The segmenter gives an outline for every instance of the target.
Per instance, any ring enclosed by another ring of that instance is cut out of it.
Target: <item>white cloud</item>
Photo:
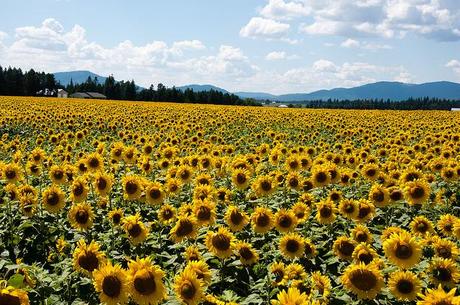
[[[273,20],[259,17],[253,17],[248,24],[243,27],[240,31],[240,35],[243,37],[256,38],[266,38],[270,39],[283,37],[288,31],[291,25]]]
[[[102,75],[114,74],[117,79],[134,79],[140,84],[146,86],[153,82],[162,82],[167,85],[195,82],[202,82],[220,84],[224,81],[236,81],[250,76],[258,71],[258,67],[252,64],[241,49],[227,45],[220,46],[216,52],[207,48],[200,40],[187,40],[177,41],[170,44],[163,41],[152,41],[143,45],[136,45],[130,40],[123,41],[112,47],[105,47],[96,42],[88,41],[85,29],[78,25],[73,26],[70,30],[66,30],[56,19],[45,19],[40,26],[21,27],[16,29],[14,39],[8,46],[2,44],[3,33],[0,38],[0,65],[8,65],[20,67],[27,69],[32,68],[49,72],[87,69]]]
[[[450,60],[445,66],[448,68],[451,68],[454,73],[456,73],[460,78],[460,61],[458,60],[452,59],[454,60]]]
[[[310,10],[304,3],[300,1],[296,1],[286,2],[283,0],[269,0],[269,2],[260,12],[261,15],[267,18],[284,20],[288,20],[299,17],[309,15]]]
[[[286,58],[286,52],[282,51],[275,51],[268,53],[265,57],[265,59],[270,61],[277,60],[281,60]]]
[[[389,49],[393,48],[389,45],[385,44],[380,44],[364,42],[361,42],[357,40],[349,38],[342,42],[340,45],[345,48],[357,48],[375,51],[375,50],[384,49]]]
[[[311,1],[314,22],[303,26],[302,31],[311,34],[326,34],[350,36],[356,37],[361,36],[400,37],[412,33],[436,40],[460,40],[460,6],[458,1],[450,0],[386,0],[364,1],[340,0],[342,1]]]

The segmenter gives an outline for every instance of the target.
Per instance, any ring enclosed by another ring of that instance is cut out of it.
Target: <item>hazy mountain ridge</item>
[[[398,101],[410,98],[419,98],[428,97],[444,99],[456,99],[460,100],[460,84],[452,82],[444,81],[433,82],[418,84],[412,84],[397,82],[382,81],[349,88],[336,88],[328,90],[320,90],[308,93],[295,93],[278,95],[262,92],[233,92],[241,98],[250,98],[258,100],[267,100],[285,102],[294,102],[335,99],[340,100],[373,99],[378,99]],[[55,79],[65,86],[70,83],[71,78],[74,84],[85,82],[89,76],[93,78],[97,77],[99,83],[104,83],[106,77],[98,75],[89,71],[71,71],[54,73]],[[210,84],[192,84],[175,87],[180,90],[191,89],[196,92],[214,90],[225,93],[230,93],[229,91]]]

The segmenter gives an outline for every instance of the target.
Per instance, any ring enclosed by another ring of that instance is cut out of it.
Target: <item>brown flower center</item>
[[[373,289],[377,284],[377,279],[375,275],[370,271],[366,270],[357,270],[350,275],[350,280],[353,285],[357,288],[362,291],[368,291]]]
[[[95,253],[93,252],[86,252],[85,254],[79,257],[78,262],[79,266],[84,269],[90,272],[91,272],[99,267],[99,261]]]
[[[86,224],[88,222],[89,216],[88,212],[85,210],[80,210],[76,212],[75,218],[76,222],[80,224]]]
[[[129,225],[127,230],[130,236],[134,238],[138,237],[142,232],[142,229],[140,225],[136,223]]]
[[[410,280],[404,279],[402,279],[398,281],[397,285],[397,289],[400,293],[405,294],[409,294],[414,291],[414,286],[412,282]]]
[[[287,215],[283,215],[279,217],[278,224],[283,228],[289,228],[292,224],[292,218]]]
[[[21,301],[19,297],[8,294],[6,294],[0,293],[0,304],[11,305],[21,305]]]
[[[196,289],[193,284],[189,281],[186,281],[181,287],[180,293],[181,291],[181,296],[185,298],[186,299],[193,299],[196,293]]]
[[[54,206],[58,204],[59,202],[59,197],[57,193],[53,192],[49,194],[47,198],[47,204],[51,206]]]
[[[298,241],[293,239],[291,239],[287,241],[286,246],[286,250],[291,253],[294,253],[298,251],[300,247],[300,245]]]
[[[407,259],[411,257],[413,253],[411,246],[406,244],[399,244],[396,249],[395,253],[396,257],[400,258],[401,259]]]
[[[254,256],[254,255],[250,248],[247,247],[243,247],[239,249],[239,253],[240,255],[243,259],[248,260],[252,259]]]
[[[110,275],[111,276],[107,276],[103,279],[102,286],[103,293],[112,298],[115,298],[119,296],[121,292],[121,288],[122,288],[121,282],[116,276]]]
[[[140,270],[142,271],[137,272],[134,281],[134,287],[136,291],[142,295],[148,295],[154,293],[156,289],[155,277],[154,276],[151,272],[144,270]]]
[[[176,230],[176,235],[179,237],[187,236],[189,234],[193,232],[193,225],[190,221],[186,220],[182,220],[179,224],[177,231]]]
[[[138,190],[138,186],[136,182],[134,181],[128,181],[125,186],[125,188],[126,192],[130,195],[135,194]]]
[[[212,245],[217,249],[221,251],[225,251],[229,249],[230,247],[230,238],[225,235],[221,234],[217,234],[212,237]]]

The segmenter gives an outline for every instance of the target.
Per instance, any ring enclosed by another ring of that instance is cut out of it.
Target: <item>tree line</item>
[[[410,98],[405,100],[397,101],[378,99],[368,99],[346,100],[329,99],[327,100],[317,100],[297,102],[296,104],[290,104],[289,107],[319,108],[336,109],[368,109],[391,110],[449,110],[453,108],[460,108],[460,99],[456,100],[442,99],[438,98],[424,97],[422,98]]]
[[[84,83],[74,84],[72,80],[66,87],[56,81],[53,74],[33,70],[23,71],[19,68],[10,67],[4,68],[0,67],[0,95],[11,96],[31,96],[42,95],[46,92],[55,96],[58,89],[64,89],[70,94],[77,92],[97,92],[106,95],[108,99],[119,100],[158,101],[185,103],[193,103],[227,105],[245,105],[260,106],[262,101],[258,101],[254,99],[242,99],[236,95],[215,90],[203,91],[196,92],[191,89],[181,90],[174,87],[169,88],[160,83],[155,88],[153,84],[148,88],[138,87],[133,80],[129,81],[116,81],[113,76],[109,76],[102,84],[97,78],[89,77]],[[288,107],[353,109],[383,109],[406,110],[449,110],[453,108],[460,108],[460,100],[451,100],[426,97],[422,98],[411,98],[401,101],[395,101],[379,99],[337,100],[336,99],[306,101],[291,103]]]

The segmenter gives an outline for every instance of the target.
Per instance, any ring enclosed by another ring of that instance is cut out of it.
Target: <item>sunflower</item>
[[[108,217],[112,222],[116,226],[121,224],[123,219],[124,211],[120,208],[116,209],[111,210],[108,214]]]
[[[125,199],[130,200],[136,200],[140,199],[142,191],[143,191],[143,186],[140,177],[134,176],[135,175],[131,175],[129,176],[124,176],[122,179],[122,183],[124,195]]]
[[[6,281],[0,281],[0,304],[11,305],[29,305],[29,298],[27,293],[23,290],[10,286],[6,286]]]
[[[312,169],[311,171],[312,175],[311,176],[312,182],[315,187],[322,187],[327,185],[332,182],[331,181],[331,175],[328,170],[325,166],[319,166],[315,165]]]
[[[285,284],[287,280],[286,265],[282,262],[275,262],[270,265],[269,271],[273,278],[273,282],[272,283],[276,286],[281,286]]]
[[[198,279],[196,274],[190,270],[183,271],[175,277],[174,290],[177,298],[182,302],[188,305],[197,305],[204,297],[202,283],[203,282]]]
[[[446,293],[440,284],[437,289],[429,289],[423,294],[418,294],[421,300],[417,302],[417,305],[456,305],[460,304],[460,296],[455,296],[456,292],[456,288],[452,289]]]
[[[319,202],[316,206],[317,210],[316,219],[320,224],[330,224],[334,222],[335,221],[337,209],[334,202],[330,200],[324,200]]]
[[[212,275],[208,265],[202,260],[193,260],[188,262],[184,270],[185,271],[190,271],[194,273],[195,273],[196,277],[200,280],[205,284],[207,285],[211,283]]]
[[[184,216],[179,216],[177,219],[175,226],[171,229],[170,234],[174,242],[176,243],[180,242],[186,238],[189,239],[193,239],[196,237],[197,233],[197,225],[196,221],[194,217]]]
[[[30,194],[21,195],[19,198],[19,203],[22,210],[24,214],[28,217],[34,216],[38,202],[37,201],[37,197],[32,194],[28,193]]]
[[[274,180],[271,176],[265,175],[267,176],[260,176],[253,182],[252,187],[253,190],[259,198],[260,197],[268,196],[275,192],[276,188],[276,184]]]
[[[378,259],[378,255],[375,250],[371,248],[368,244],[364,243],[359,243],[355,248],[352,254],[353,259],[356,264],[363,263],[366,265],[370,264],[371,262],[375,262],[376,259]]]
[[[386,188],[379,184],[374,184],[370,190],[369,193],[369,199],[375,206],[379,207],[383,207],[387,206],[390,200],[390,194],[387,188]]]
[[[331,284],[330,280],[327,276],[322,274],[318,271],[314,271],[311,275],[311,280],[312,284],[311,288],[317,291],[324,298],[325,298],[330,294],[331,288]]]
[[[43,204],[46,210],[51,213],[56,213],[60,211],[65,205],[65,193],[58,186],[54,185],[52,185],[52,186],[44,190],[42,194],[43,202]]]
[[[186,184],[190,182],[192,180],[193,176],[193,169],[187,165],[182,165],[177,168],[176,177],[180,180],[182,184]]]
[[[245,212],[241,210],[237,207],[233,205],[232,205],[228,207],[226,212],[224,218],[231,231],[236,232],[240,231],[248,224],[249,220],[249,218]]]
[[[215,194],[215,190],[212,186],[208,185],[196,185],[193,192],[193,200],[200,200],[202,201],[207,199],[210,200],[214,200]]]
[[[164,186],[165,189],[168,195],[169,196],[173,196],[178,194],[181,188],[181,183],[179,179],[173,178],[168,178]]]
[[[291,287],[287,289],[289,290],[283,290],[277,294],[277,298],[278,299],[270,301],[272,305],[305,305],[310,304],[308,295],[304,293],[299,291],[300,290],[294,287]]]
[[[422,252],[420,243],[413,237],[409,233],[401,232],[401,233],[393,235],[383,242],[383,247],[386,257],[394,264],[401,268],[406,269],[410,268],[418,263],[420,260]]]
[[[431,191],[431,189],[429,185],[426,181],[417,179],[418,180],[411,181],[406,183],[404,187],[404,195],[407,202],[411,205],[424,204],[422,203],[426,202],[430,195]]]
[[[296,190],[296,191],[300,190],[301,186],[301,176],[296,172],[290,172],[286,177],[286,187],[287,187],[292,190]]]
[[[459,252],[457,245],[453,242],[447,239],[443,239],[438,237],[434,237],[433,247],[435,251],[436,256],[446,259],[451,259],[455,261],[457,259]]]
[[[375,214],[375,205],[371,202],[365,199],[361,199],[357,201],[358,207],[358,214],[355,220],[358,222],[362,222],[360,223],[366,222],[373,218]]]
[[[254,232],[258,233],[263,234],[269,231],[273,228],[274,225],[273,214],[271,210],[267,208],[263,207],[257,207],[254,211],[251,216],[251,221]]]
[[[195,245],[189,245],[185,250],[185,257],[187,261],[196,261],[201,260],[201,254],[197,246]]]
[[[128,237],[134,246],[142,242],[146,239],[149,232],[149,230],[144,224],[141,220],[141,215],[137,214],[135,215],[128,216],[123,219],[123,227]]]
[[[3,171],[3,175],[6,180],[7,183],[15,184],[17,182],[21,181],[23,176],[22,170],[20,165],[16,163],[10,163],[6,165],[5,165],[2,170]]]
[[[138,258],[135,260],[131,260],[128,264],[128,285],[131,297],[132,297],[133,301],[140,305],[156,305],[166,298],[166,288],[163,281],[165,274],[159,267],[153,264],[150,257],[145,258]]]
[[[292,211],[297,219],[297,222],[300,223],[304,223],[308,218],[310,214],[310,209],[308,205],[304,203],[299,201],[292,206],[290,210]]]
[[[235,169],[232,173],[232,181],[235,187],[240,190],[244,190],[248,187],[250,180],[250,175],[249,171],[241,168],[239,169]]]
[[[305,257],[310,258],[314,258],[312,257],[316,256],[316,247],[312,241],[308,238],[305,238],[304,240],[305,248],[304,246],[305,250],[304,251]]]
[[[72,202],[77,203],[81,202],[85,200],[86,200],[89,190],[87,182],[85,178],[83,177],[77,177],[72,183],[70,189],[70,198]]]
[[[393,186],[388,188],[389,194],[389,195],[391,202],[395,203],[401,201],[404,197],[403,193],[400,188],[396,187],[397,186]]]
[[[359,264],[353,264],[347,267],[344,272],[341,278],[342,283],[347,290],[357,295],[358,299],[374,299],[384,286],[384,280],[382,275],[379,269],[373,264],[367,265],[361,263]]]
[[[409,225],[413,234],[421,235],[425,235],[434,233],[433,225],[431,221],[424,216],[420,215],[421,216],[417,216],[411,221],[410,225]]]
[[[67,181],[67,177],[65,173],[65,171],[63,167],[56,165],[52,165],[49,171],[49,176],[52,181],[52,183],[57,184],[65,184]]]
[[[358,243],[354,240],[350,238],[345,236],[342,236],[337,238],[334,242],[333,247],[333,251],[335,255],[342,259],[347,260],[351,260],[353,252],[357,244]]]
[[[175,220],[177,212],[175,208],[169,204],[163,204],[159,210],[158,213],[158,218],[161,222],[162,223],[166,225],[171,223]]]
[[[442,284],[444,286],[451,287],[456,286],[460,279],[460,272],[457,265],[456,261],[450,259],[438,258],[434,258],[430,263],[427,271],[430,275],[430,279],[433,284],[436,285]]]
[[[86,202],[82,202],[84,203],[73,204],[68,213],[68,218],[72,227],[78,230],[87,230],[93,226],[94,214],[91,205]]]
[[[288,280],[305,280],[307,277],[307,273],[306,273],[304,268],[303,265],[302,265],[298,263],[291,263],[285,268],[286,270],[286,275]]]
[[[157,182],[152,182],[154,183],[149,183],[145,188],[145,193],[147,202],[150,204],[155,205],[159,205],[163,203],[165,196],[165,192],[164,192],[161,184]]]
[[[375,164],[369,163],[365,165],[364,165],[361,171],[362,176],[368,180],[373,181],[377,179],[379,175],[380,171],[378,166]]]
[[[102,156],[100,154],[96,153],[91,153],[85,158],[86,164],[87,167],[90,172],[95,172],[102,171],[104,167],[104,160]]]
[[[202,226],[211,225],[215,222],[216,214],[216,210],[215,203],[207,199],[203,200],[195,200],[193,203],[193,213],[196,219],[199,226]]]
[[[370,231],[366,226],[358,224],[353,228],[351,232],[351,236],[353,239],[354,240],[360,243],[371,243],[373,239],[372,235]]]
[[[41,175],[42,171],[42,170],[41,166],[29,161],[26,165],[26,169],[27,173],[33,176],[38,177]]]
[[[129,291],[126,272],[119,264],[113,265],[110,262],[105,265],[97,269],[93,272],[93,284],[95,289],[99,294],[99,298],[101,303],[109,305],[126,304],[128,300]]]
[[[398,271],[390,274],[388,282],[388,286],[392,294],[400,301],[414,301],[421,290],[421,282],[417,275],[409,271]]]
[[[446,236],[451,236],[453,235],[453,231],[454,225],[456,222],[460,221],[460,219],[453,215],[449,214],[443,214],[445,215],[441,215],[437,223],[437,227],[439,231],[441,231],[442,234]]]
[[[281,237],[279,243],[279,249],[281,253],[285,258],[292,259],[303,256],[305,251],[305,243],[303,237],[296,233],[287,233],[287,234]]]
[[[357,203],[355,200],[347,199],[342,199],[339,204],[338,209],[342,216],[351,220],[356,218],[359,212]]]
[[[216,232],[209,231],[206,236],[206,240],[205,242],[208,249],[211,252],[216,256],[220,258],[227,258],[231,256],[234,245],[234,238],[233,234],[223,227],[219,227]]]
[[[238,242],[235,247],[235,250],[240,260],[243,265],[252,265],[256,263],[259,259],[259,256],[256,250],[253,249],[252,245],[246,242]]]
[[[290,210],[280,209],[279,211],[275,213],[274,217],[275,221],[275,225],[276,229],[280,232],[285,233],[292,231],[296,228],[298,222],[296,217],[294,213]]]
[[[77,245],[73,253],[73,265],[75,270],[82,272],[90,276],[92,272],[97,269],[105,263],[106,259],[105,254],[99,250],[100,246],[96,241],[92,241],[89,245],[81,238],[77,243]]]
[[[112,175],[111,175],[100,171],[95,174],[94,179],[94,188],[97,194],[102,197],[107,196],[110,192],[112,188],[113,183],[113,179]]]

